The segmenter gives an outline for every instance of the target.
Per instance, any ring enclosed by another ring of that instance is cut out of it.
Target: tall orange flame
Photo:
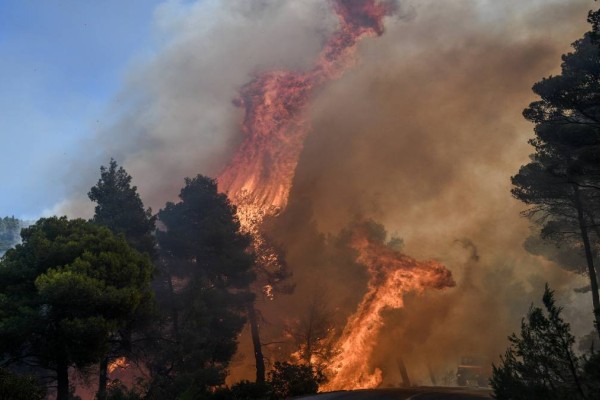
[[[246,110],[242,128],[244,139],[237,152],[218,178],[219,190],[226,193],[238,209],[238,216],[243,228],[254,237],[254,248],[263,264],[277,263],[277,255],[261,234],[261,223],[266,216],[275,215],[286,207],[295,171],[309,128],[305,120],[309,100],[315,89],[332,79],[338,78],[353,61],[358,41],[361,37],[382,35],[383,31],[383,17],[394,12],[393,1],[361,0],[332,0],[333,7],[339,18],[339,29],[326,43],[313,68],[306,72],[274,71],[259,74],[252,81],[241,88],[239,98],[233,102]],[[378,333],[383,325],[381,311],[386,308],[397,308],[403,305],[403,295],[409,292],[419,292],[429,287],[442,288],[454,285],[450,272],[435,261],[419,262],[370,239],[359,224],[353,236],[352,245],[359,255],[357,261],[367,267],[370,274],[369,289],[355,314],[350,317],[337,346],[341,350],[330,365],[331,380],[327,389],[371,387],[377,386],[381,380],[381,371],[369,372],[367,361],[376,343]]]
[[[384,244],[370,239],[364,224],[358,224],[352,232],[351,246],[358,252],[357,262],[367,267],[370,275],[367,292],[356,311],[348,320],[337,346],[339,352],[330,363],[331,380],[321,389],[330,390],[368,388],[377,387],[381,382],[381,371],[377,369],[371,373],[367,361],[376,343],[378,335],[384,323],[381,312],[385,309],[401,308],[403,304],[403,295],[412,292],[421,292],[427,288],[441,289],[455,285],[450,272],[442,265],[434,261],[419,262],[412,258],[390,248]]]
[[[307,72],[273,71],[260,74],[242,88],[239,97],[233,102],[246,110],[242,128],[244,140],[236,154],[218,178],[219,189],[227,194],[238,207],[248,208],[240,218],[243,225],[249,225],[248,212],[256,218],[257,209],[273,215],[286,206],[294,174],[308,129],[304,116],[310,96],[315,88],[334,78],[338,78],[352,61],[358,40],[362,37],[383,34],[382,18],[393,11],[392,3],[372,0],[334,0],[333,4],[340,21],[340,28],[325,45],[314,67]]]
[[[326,43],[314,67],[307,72],[281,71],[272,71],[259,74],[250,82],[241,88],[239,97],[233,103],[246,109],[242,129],[244,139],[234,157],[218,177],[219,191],[226,193],[238,209],[238,217],[243,229],[253,237],[253,247],[262,269],[273,272],[280,269],[278,254],[262,235],[260,229],[263,219],[269,215],[276,215],[286,206],[299,157],[309,128],[305,120],[305,114],[310,96],[315,88],[332,79],[339,77],[352,61],[360,37],[380,35],[384,32],[382,18],[395,10],[391,1],[361,0],[333,0],[332,4],[339,18],[339,29]],[[271,285],[263,287],[264,293],[271,297]]]

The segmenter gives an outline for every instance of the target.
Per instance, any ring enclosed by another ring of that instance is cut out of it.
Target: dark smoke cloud
[[[461,355],[477,353],[492,361],[507,347],[506,336],[516,328],[532,301],[539,301],[545,281],[556,289],[578,336],[591,331],[590,299],[571,290],[586,281],[580,276],[567,273],[544,257],[527,253],[522,244],[530,234],[528,222],[519,216],[523,206],[510,197],[510,178],[527,159],[531,149],[527,144],[533,128],[522,119],[521,110],[533,99],[530,87],[534,82],[558,70],[561,53],[587,29],[585,18],[590,2],[546,2],[521,5],[516,1],[501,2],[415,3],[415,18],[390,25],[386,35],[363,44],[359,65],[320,93],[312,110],[312,128],[299,165],[284,225],[295,233],[280,233],[295,268],[298,289],[294,299],[281,301],[298,304],[315,279],[328,284],[334,299],[344,295],[336,285],[341,276],[357,287],[363,278],[335,269],[335,261],[316,263],[312,245],[305,245],[316,231],[336,234],[358,215],[376,219],[404,240],[406,253],[421,259],[434,258],[446,264],[456,276],[457,288],[407,298],[405,309],[389,312],[388,324],[371,364],[383,368],[386,385],[400,382],[397,360],[402,355],[414,380],[429,385],[432,371],[439,383],[447,372],[455,368]],[[316,228],[302,228],[310,216]],[[343,316],[352,311],[340,307]],[[339,259],[337,265],[352,265]],[[286,314],[294,314],[293,306]]]
[[[530,234],[528,222],[519,216],[522,206],[510,196],[510,178],[527,159],[532,128],[521,116],[522,109],[534,99],[529,87],[543,77],[559,71],[560,55],[586,30],[585,13],[595,5],[589,0],[502,1],[480,0],[456,1],[401,1],[400,18],[388,18],[385,35],[361,42],[357,65],[317,94],[309,116],[311,131],[302,154],[288,209],[277,221],[271,221],[270,234],[284,246],[297,285],[296,294],[260,304],[265,320],[263,327],[268,356],[277,357],[287,351],[277,335],[301,313],[316,281],[325,288],[340,327],[359,301],[368,280],[363,268],[356,264],[340,232],[358,217],[371,218],[384,224],[388,232],[403,239],[405,253],[420,259],[435,258],[452,270],[458,286],[407,298],[405,309],[389,312],[386,326],[371,364],[383,368],[385,383],[398,383],[397,356],[404,357],[412,380],[428,383],[431,369],[439,380],[465,352],[478,352],[493,360],[506,346],[505,336],[515,329],[532,300],[539,299],[546,280],[559,291],[559,298],[577,335],[591,330],[589,294],[575,294],[571,288],[585,286],[583,277],[566,272],[542,256],[525,252],[523,242]],[[185,5],[169,1],[155,13],[166,44],[150,63],[133,69],[110,115],[112,123],[86,146],[96,151],[74,165],[81,176],[73,191],[84,195],[97,178],[97,168],[113,155],[132,174],[146,204],[156,209],[177,195],[184,177],[200,173],[216,176],[239,144],[241,112],[230,103],[237,91],[255,72],[273,68],[302,69],[310,66],[336,22],[325,1],[229,0]],[[251,378],[252,352],[245,340],[233,376]],[[64,207],[72,214],[90,213],[90,203],[75,197]]]

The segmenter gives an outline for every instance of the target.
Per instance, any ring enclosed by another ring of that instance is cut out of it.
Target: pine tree
[[[71,367],[84,368],[98,362],[106,353],[110,339],[114,332],[127,326],[132,318],[151,301],[150,281],[153,267],[148,258],[129,246],[123,238],[116,236],[106,228],[83,220],[70,220],[54,217],[39,220],[36,224],[22,231],[23,243],[8,251],[0,263],[0,352],[7,360],[27,362],[55,372],[58,386],[57,400],[66,400],[69,395],[69,371]]]
[[[101,166],[100,171],[101,175],[97,184],[89,190],[88,196],[91,200],[97,203],[92,221],[108,228],[117,235],[122,234],[128,243],[139,252],[145,253],[154,259],[156,255],[156,243],[154,235],[156,217],[152,215],[151,208],[145,209],[136,187],[131,185],[132,178],[123,167],[119,167],[114,159],[110,159],[109,167]],[[111,358],[116,358],[130,352],[132,334],[152,322],[152,307],[145,309],[140,309],[140,314],[133,318],[130,325],[119,332],[115,332],[112,340],[114,344],[107,355],[101,361],[99,369],[99,379],[98,400],[106,399],[106,389],[108,381],[108,364]]]
[[[553,293],[546,284],[543,300],[544,308],[536,307],[531,307],[527,316],[522,322],[520,335],[513,334],[509,337],[510,345],[501,361],[500,366],[494,366],[491,383],[496,399],[501,400],[536,399],[560,400],[589,398],[587,389],[582,380],[582,361],[573,350],[575,339],[571,333],[569,324],[564,321],[561,316],[562,308],[556,306]]]
[[[108,168],[104,166],[100,167],[101,176],[97,184],[89,190],[88,196],[92,201],[97,203],[92,221],[96,223],[107,227],[116,234],[124,234],[125,240],[137,250],[155,257],[155,240],[154,235],[156,217],[152,216],[151,208],[145,209],[135,186],[131,186],[132,178],[123,167],[119,167],[114,159],[111,159]]]
[[[184,394],[194,399],[205,395],[210,388],[223,384],[227,367],[237,348],[237,338],[245,322],[244,305],[253,298],[248,289],[254,278],[252,270],[254,255],[249,252],[250,238],[241,232],[234,207],[225,195],[218,192],[216,182],[212,179],[199,175],[194,179],[186,178],[178,203],[169,203],[158,213],[161,229],[157,232],[160,254],[159,264],[164,284],[157,297],[161,306],[169,315],[169,331],[162,350],[157,353],[151,368],[153,375],[150,398],[175,398]]]
[[[524,117],[535,124],[535,138],[529,141],[535,150],[530,163],[522,167],[517,175],[512,178],[513,196],[530,206],[525,214],[541,226],[542,237],[581,252],[585,257],[586,271],[589,276],[596,326],[600,335],[600,297],[598,290],[595,249],[600,241],[600,45],[598,41],[599,11],[589,13],[588,19],[593,29],[573,44],[574,51],[563,56],[562,74],[543,79],[534,85],[533,90],[541,98],[531,104],[524,112]]]

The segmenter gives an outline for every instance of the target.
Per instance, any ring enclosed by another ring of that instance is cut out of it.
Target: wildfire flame
[[[119,357],[108,364],[107,368],[108,374],[112,373],[118,369],[126,369],[129,365],[129,363],[126,357]]]
[[[384,34],[383,18],[395,11],[392,1],[362,0],[332,0],[333,8],[339,18],[339,29],[326,43],[313,68],[305,72],[275,70],[260,74],[242,88],[234,104],[246,110],[242,128],[244,139],[237,152],[218,178],[219,190],[227,194],[236,207],[242,228],[254,238],[254,249],[259,257],[259,263],[276,266],[277,254],[261,234],[261,224],[266,216],[275,215],[286,207],[293,179],[305,138],[310,130],[305,117],[310,98],[316,88],[333,79],[338,78],[353,61],[359,38]],[[403,295],[409,292],[419,292],[427,288],[442,288],[454,285],[450,272],[435,261],[419,262],[370,239],[360,225],[353,235],[352,246],[359,253],[357,261],[367,267],[370,274],[369,289],[355,314],[350,317],[338,344],[339,353],[329,367],[332,377],[326,389],[345,389],[375,387],[381,382],[381,371],[368,372],[366,361],[371,353],[383,322],[381,311],[386,308],[398,308],[403,306]]]
[[[238,207],[244,209],[240,213],[240,222],[247,227],[259,223],[263,216],[275,214],[286,206],[294,174],[308,129],[304,116],[310,96],[315,88],[332,79],[339,77],[352,62],[358,40],[363,37],[383,34],[383,17],[393,12],[392,3],[372,0],[334,0],[333,7],[339,17],[340,28],[326,43],[314,67],[307,72],[281,71],[272,71],[259,74],[252,81],[241,88],[239,98],[233,102],[246,110],[242,128],[244,140],[231,161],[218,178],[220,192],[225,192]]]
[[[450,271],[436,261],[419,262],[412,258],[390,248],[384,244],[370,239],[364,224],[358,224],[352,232],[351,246],[358,252],[357,262],[367,267],[370,275],[367,292],[356,311],[348,320],[345,328],[336,346],[339,352],[330,363],[329,373],[332,377],[322,389],[326,391],[344,389],[371,388],[377,387],[381,382],[381,371],[377,368],[373,373],[368,370],[367,360],[377,342],[377,337],[384,323],[381,312],[385,309],[394,309],[403,307],[403,296],[410,292],[421,292],[427,288],[440,289],[455,286]]]

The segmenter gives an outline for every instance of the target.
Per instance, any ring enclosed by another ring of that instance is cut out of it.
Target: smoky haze
[[[493,360],[506,348],[506,336],[517,328],[532,299],[539,299],[546,280],[556,289],[577,334],[585,334],[592,328],[587,294],[575,294],[571,288],[583,286],[581,279],[543,258],[526,252],[522,244],[530,234],[528,221],[519,216],[522,206],[510,197],[510,178],[527,159],[532,128],[521,116],[521,111],[533,98],[530,88],[534,82],[559,70],[560,56],[587,29],[585,14],[595,3],[586,0],[558,1],[475,1],[445,2],[428,0],[400,2],[401,17],[387,18],[384,36],[367,39],[360,45],[356,66],[316,94],[308,118],[311,128],[297,171],[287,210],[275,221],[270,221],[270,235],[283,246],[294,275],[296,293],[258,304],[264,313],[264,342],[280,342],[282,329],[300,315],[318,280],[339,328],[365,291],[366,276],[343,243],[343,230],[359,217],[375,220],[404,241],[403,252],[420,259],[437,259],[453,271],[457,287],[406,298],[404,309],[390,311],[371,365],[382,368],[386,385],[399,383],[398,357],[403,357],[412,381],[430,384],[432,374],[439,384],[461,355],[477,353]],[[232,104],[238,90],[254,73],[274,68],[309,69],[336,21],[325,1],[236,0],[185,5],[167,3],[156,11],[157,24],[166,43],[153,60],[132,70],[109,115],[112,122],[85,146],[96,150],[94,155],[74,162],[82,177],[74,185],[72,199],[61,207],[73,215],[90,213],[91,205],[82,197],[95,182],[99,165],[114,157],[131,173],[145,203],[156,210],[176,197],[185,177],[200,173],[216,177],[240,143],[241,111]],[[249,336],[245,333],[232,377],[252,378]],[[272,358],[281,357],[289,348],[275,345],[265,352]]]
[[[328,3],[320,0],[295,1],[253,0],[230,0],[226,1],[205,1],[192,3],[166,2],[154,12],[161,49],[152,60],[135,67],[127,74],[123,88],[106,114],[103,128],[90,140],[82,145],[87,149],[85,160],[73,160],[73,170],[79,171],[72,188],[73,197],[57,207],[59,211],[74,215],[89,216],[93,211],[85,194],[97,179],[99,166],[113,157],[132,175],[145,203],[156,210],[163,206],[166,200],[175,200],[185,176],[194,176],[199,173],[215,177],[225,166],[241,140],[241,123],[244,112],[232,104],[241,86],[251,80],[254,74],[271,69],[306,69],[311,67],[325,40],[336,26],[336,18],[329,9]]]
[[[301,202],[310,202],[314,221],[320,231],[335,232],[358,214],[374,218],[404,240],[406,253],[419,258],[436,258],[448,266],[456,277],[458,287],[409,298],[404,308],[391,313],[372,365],[384,369],[384,383],[399,383],[398,356],[403,357],[411,377],[428,385],[432,371],[438,383],[457,362],[461,355],[478,354],[495,361],[506,346],[506,335],[517,328],[532,299],[539,299],[544,282],[549,281],[552,287],[565,291],[563,301],[573,302],[571,319],[579,335],[591,330],[588,299],[569,290],[578,278],[523,250],[523,242],[530,233],[527,221],[519,216],[521,205],[510,197],[510,178],[527,159],[532,127],[521,118],[521,109],[533,99],[529,87],[542,77],[557,72],[561,52],[586,29],[585,18],[590,2],[548,3],[542,8],[522,9],[516,1],[476,7],[474,2],[444,3],[420,2],[412,21],[388,25],[388,33],[364,46],[360,65],[323,91],[315,102],[311,119],[313,127],[297,170],[289,208]],[[302,218],[289,225],[302,224]]]
[[[412,21],[389,24],[385,35],[364,45],[360,65],[323,91],[313,105],[311,132],[297,170],[288,213],[294,213],[293,207],[310,202],[313,219],[321,232],[337,232],[357,215],[372,217],[404,240],[404,252],[418,258],[438,258],[455,274],[458,287],[407,299],[405,308],[391,312],[377,352],[371,362],[384,370],[384,383],[399,384],[398,356],[404,358],[411,378],[426,384],[431,383],[431,370],[439,383],[455,367],[461,355],[479,354],[492,361],[506,348],[506,335],[517,328],[532,299],[539,299],[545,282],[562,292],[562,301],[572,303],[570,319],[579,335],[592,330],[588,298],[571,292],[579,277],[567,274],[541,257],[532,256],[523,249],[523,242],[530,233],[527,220],[520,217],[521,205],[510,197],[510,177],[527,158],[532,149],[526,144],[533,128],[521,118],[521,111],[533,98],[529,87],[542,77],[557,72],[561,53],[568,51],[568,44],[586,31],[585,16],[591,2],[546,2],[543,7],[522,8],[517,1],[499,5],[488,2],[478,8],[475,2],[419,2]],[[301,213],[296,221],[289,221],[290,227],[299,225],[307,217]],[[291,240],[288,247],[301,246],[302,241]],[[307,276],[305,285],[310,288],[312,276]],[[336,276],[331,276],[331,285],[335,285]]]

